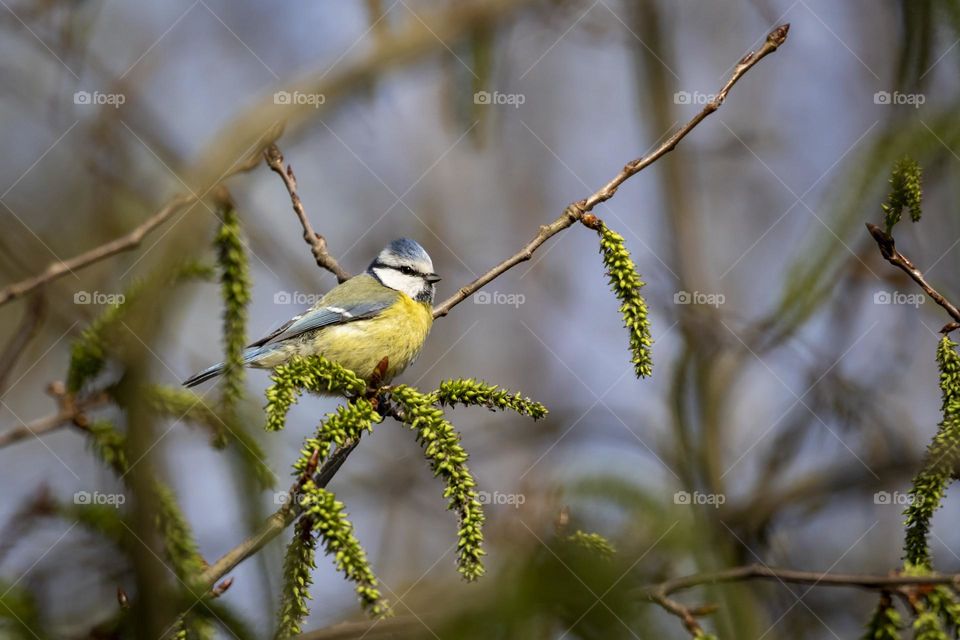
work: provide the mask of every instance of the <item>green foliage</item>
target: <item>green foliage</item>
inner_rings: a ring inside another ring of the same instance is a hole
[[[447,485],[443,496],[449,499],[448,508],[457,512],[460,521],[458,535],[458,564],[460,573],[469,581],[479,578],[484,572],[482,561],[482,551],[484,515],[475,490],[476,484],[466,464],[468,455],[460,444],[460,439],[452,424],[446,420],[442,410],[433,405],[433,394],[424,394],[408,386],[401,385],[394,388],[391,395],[402,407],[403,422],[416,431],[418,441],[423,447],[435,476],[441,476]]]
[[[67,390],[72,393],[78,393],[86,383],[101,373],[106,363],[113,333],[145,291],[149,291],[152,286],[174,285],[186,280],[210,278],[213,270],[207,265],[193,261],[185,261],[170,273],[159,276],[154,275],[136,282],[125,291],[120,303],[109,306],[84,329],[78,339],[72,344],[67,376]]]
[[[311,570],[315,568],[315,557],[316,539],[312,533],[311,519],[303,516],[296,524],[294,537],[287,549],[284,563],[283,576],[284,576],[279,614],[278,627],[274,638],[278,640],[294,637],[302,632],[301,624],[310,611],[306,601],[310,599],[309,588],[312,583]]]
[[[49,636],[45,633],[39,610],[33,597],[27,590],[23,589],[16,584],[10,584],[0,581],[0,637],[11,640],[38,640]]]
[[[911,491],[912,501],[905,511],[906,520],[905,561],[908,566],[929,569],[932,565],[927,539],[931,520],[935,511],[939,508],[955,468],[960,461],[960,355],[956,350],[957,344],[944,335],[939,344],[937,358],[939,368],[943,416],[938,432],[929,446],[923,467],[914,479]]]
[[[199,552],[190,527],[182,513],[175,497],[171,489],[157,480],[153,488],[157,511],[156,524],[163,538],[165,551],[174,572],[185,584],[191,585],[204,569],[204,562]]]
[[[434,393],[435,401],[442,405],[479,405],[494,410],[498,409],[503,410],[509,409],[521,415],[529,416],[536,420],[542,419],[548,412],[545,406],[522,396],[519,392],[514,394],[495,385],[472,379],[444,380]]]
[[[314,484],[311,479],[302,485],[300,503],[305,517],[310,520],[313,531],[317,533],[323,542],[326,553],[333,556],[337,568],[345,577],[356,585],[355,590],[363,608],[373,616],[380,617],[388,614],[389,609],[377,588],[377,580],[370,568],[364,551],[353,534],[353,525],[348,519],[342,503],[336,500],[333,493]]]
[[[318,459],[321,464],[329,455],[334,445],[340,446],[349,441],[359,438],[363,431],[371,431],[373,422],[379,423],[383,418],[375,411],[371,402],[364,398],[358,398],[347,405],[338,406],[335,412],[327,415],[318,427],[315,435],[306,439],[294,468],[299,475],[308,468],[314,452],[318,452]]]
[[[152,385],[146,389],[145,395],[150,407],[155,413],[180,421],[184,420],[202,425],[215,434],[222,432],[237,443],[237,451],[255,475],[262,488],[272,488],[276,482],[276,476],[265,462],[266,454],[260,444],[248,431],[235,411],[221,417],[201,396],[187,389],[162,385]]]
[[[320,356],[297,357],[275,368],[271,379],[273,383],[266,391],[267,404],[266,409],[267,414],[266,429],[270,431],[278,431],[284,428],[288,411],[303,391],[321,394],[333,394],[354,397],[362,395],[366,389],[366,383],[349,370]]]
[[[904,208],[909,209],[912,222],[918,222],[922,214],[922,171],[919,163],[909,157],[904,157],[895,163],[889,181],[891,188],[886,200],[881,206],[884,216],[885,229],[888,235],[900,220]]]
[[[89,425],[87,429],[90,443],[96,455],[119,475],[123,476],[129,468],[125,450],[125,436],[117,430],[112,422],[105,420],[98,420]]]
[[[597,533],[590,533],[578,530],[566,538],[567,541],[582,547],[595,553],[606,559],[612,558],[616,554],[616,550],[612,543],[603,536]]]
[[[600,222],[598,230],[600,238],[600,250],[609,279],[610,287],[621,304],[620,309],[625,327],[629,332],[629,340],[636,377],[647,377],[652,375],[652,359],[651,348],[653,343],[646,302],[639,292],[645,284],[642,280],[626,247],[623,237]]]
[[[222,395],[223,408],[228,415],[234,411],[243,394],[244,369],[243,356],[246,340],[247,307],[251,298],[251,284],[239,217],[232,203],[227,201],[220,209],[222,220],[215,239],[220,270],[221,293],[224,301],[223,338],[225,350]],[[216,442],[221,447],[226,445],[226,435],[218,425]]]
[[[900,631],[903,627],[901,616],[894,606],[889,594],[883,594],[868,624],[862,640],[900,640],[901,636]]]

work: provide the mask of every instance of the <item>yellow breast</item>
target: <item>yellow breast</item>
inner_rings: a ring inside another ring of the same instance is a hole
[[[388,360],[388,367],[384,381],[388,381],[408,367],[418,356],[432,325],[432,310],[429,304],[420,303],[401,293],[396,302],[374,318],[332,326],[319,332],[313,341],[303,345],[305,352],[322,355],[353,371],[360,377],[368,380],[377,366],[385,356]]]

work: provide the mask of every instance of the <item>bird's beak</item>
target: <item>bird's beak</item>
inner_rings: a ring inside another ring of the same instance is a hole
[[[442,279],[440,276],[435,273],[430,273],[425,276],[425,278],[428,282],[432,284],[441,281]]]

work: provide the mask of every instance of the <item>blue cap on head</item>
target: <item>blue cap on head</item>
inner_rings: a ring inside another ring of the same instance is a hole
[[[400,238],[391,242],[386,249],[390,252],[401,258],[413,261],[422,260],[430,260],[429,256],[425,250],[420,244],[413,240],[408,238]]]

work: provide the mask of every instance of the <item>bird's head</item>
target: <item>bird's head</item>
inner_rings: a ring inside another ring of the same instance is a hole
[[[393,241],[380,252],[368,268],[367,272],[387,287],[404,293],[415,300],[432,304],[434,296],[434,284],[441,279],[433,270],[432,260],[420,244],[408,238],[401,238]]]

